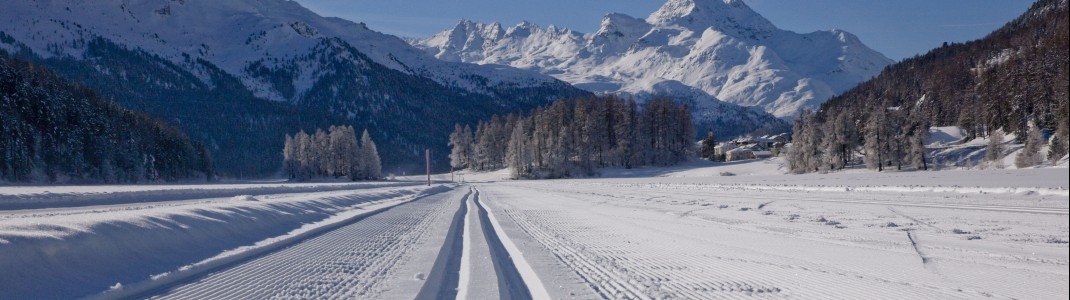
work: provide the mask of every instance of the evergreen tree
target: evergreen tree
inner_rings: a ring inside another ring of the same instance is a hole
[[[372,139],[368,131],[364,130],[361,140],[361,164],[362,170],[361,174],[365,180],[366,179],[376,180],[382,178],[381,169],[381,163],[376,144]]]
[[[637,133],[639,121],[637,113],[638,107],[634,99],[629,99],[620,106],[618,117],[619,121],[615,129],[617,133],[617,142],[619,160],[621,165],[628,169],[640,165],[638,147]]]
[[[869,123],[867,123],[865,131],[865,142],[864,146],[865,150],[864,160],[868,168],[883,172],[885,163],[888,159],[888,132],[890,125],[887,121],[886,109],[879,107],[869,116]]]
[[[285,137],[283,152],[284,160],[284,171],[287,175],[289,179],[296,179],[298,170],[299,162],[297,157],[298,153],[297,150],[297,146],[294,139],[291,135],[287,134]]]
[[[700,157],[707,160],[712,161],[721,161],[717,156],[715,149],[716,145],[716,140],[713,131],[709,130],[706,138],[701,141]]]
[[[212,178],[212,163],[203,145],[194,142],[177,129],[146,115],[128,110],[88,89],[68,81],[38,66],[8,56],[4,51],[0,49],[0,181],[14,182],[69,183],[135,183],[147,181],[169,181],[196,178]]]
[[[1066,156],[1068,152],[1068,148],[1069,142],[1067,124],[1064,117],[1063,122],[1060,122],[1058,129],[1054,132],[1049,145],[1048,160],[1054,163]]]
[[[913,129],[909,138],[909,151],[910,163],[915,169],[922,170],[928,170],[929,163],[927,159],[927,152],[925,147],[925,143],[929,136],[929,127],[924,119],[916,119]]]

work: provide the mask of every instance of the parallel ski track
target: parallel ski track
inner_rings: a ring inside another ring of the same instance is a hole
[[[476,190],[475,198],[478,209],[478,216],[482,225],[482,229],[485,238],[490,249],[490,253],[497,276],[499,290],[499,294],[502,299],[532,299],[533,297],[529,290],[528,285],[514,263],[511,256],[498,235],[491,220],[488,216],[488,212],[480,201],[479,196],[479,191]]]
[[[451,208],[459,205],[457,197],[442,196],[456,193],[444,193],[439,195],[400,205],[337,229],[203,277],[184,285],[171,288],[165,294],[153,298],[164,299],[209,299],[330,298],[374,298],[383,291],[382,282],[393,275],[393,267],[405,259],[408,252],[422,245],[424,239],[431,228],[449,223]]]
[[[466,216],[469,210],[468,201],[473,192],[470,190],[463,198],[459,207],[455,213],[438,256],[421,289],[415,299],[457,299],[461,284],[460,275],[460,268],[464,267],[462,263],[464,239],[468,237],[464,235]]]

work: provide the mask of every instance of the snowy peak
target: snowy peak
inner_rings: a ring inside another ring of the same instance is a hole
[[[650,25],[643,20],[619,13],[610,13],[605,16],[602,21],[599,29],[596,35],[603,35],[627,33],[640,32],[645,32],[650,29]]]
[[[647,18],[647,22],[656,26],[680,26],[698,32],[711,28],[716,30],[733,34],[740,33],[762,32],[767,34],[778,30],[773,24],[763,17],[755,12],[740,0],[670,0]]]
[[[626,15],[617,13],[613,13],[605,16],[598,31],[588,40],[587,47],[593,53],[603,55],[615,54],[623,52],[629,49],[631,45],[645,34],[650,31],[651,25],[647,23],[643,20]]]
[[[634,95],[666,93],[672,96],[713,101],[721,100],[735,104],[758,107],[779,117],[791,117],[802,109],[816,107],[833,96],[877,74],[892,61],[861,43],[853,34],[837,30],[821,31],[802,34],[779,29],[740,0],[670,0],[645,20],[618,13],[605,15],[597,32],[584,34],[553,26],[544,29],[527,22],[509,28],[501,39],[490,39],[485,35],[452,35],[444,32],[427,39],[413,41],[414,45],[441,59],[486,64],[499,64],[539,71],[593,92],[624,93]],[[709,97],[696,97],[695,91],[705,92]]]

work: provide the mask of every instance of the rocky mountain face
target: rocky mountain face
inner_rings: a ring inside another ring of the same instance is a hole
[[[592,92],[637,95],[663,94],[693,98],[700,93],[699,107],[719,108],[723,106],[708,104],[719,100],[738,105],[758,108],[779,117],[791,117],[804,108],[815,108],[828,99],[877,74],[892,61],[861,43],[853,34],[838,30],[820,31],[802,34],[780,29],[739,0],[670,0],[645,20],[615,13],[605,16],[598,31],[589,34],[552,26],[544,28],[526,22],[507,28],[497,23],[487,24],[463,20],[454,27],[428,38],[412,40],[412,44],[443,60],[492,65],[506,65],[550,75]]]
[[[446,138],[455,122],[468,123],[495,114],[528,109],[562,97],[590,95],[552,77],[504,66],[486,66],[440,60],[396,37],[371,30],[363,24],[318,15],[289,0],[100,0],[34,0],[6,3],[0,14],[0,50],[51,68],[64,77],[98,91],[102,95],[176,125],[193,138],[204,142],[217,160],[218,169],[225,174],[241,177],[269,175],[279,169],[284,134],[341,123],[369,129],[380,143],[386,172],[403,172],[419,164],[424,147],[445,154]]]

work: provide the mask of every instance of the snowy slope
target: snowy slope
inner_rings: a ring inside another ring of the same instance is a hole
[[[615,13],[605,16],[598,32],[586,34],[552,26],[544,28],[525,22],[509,28],[463,20],[454,27],[426,39],[412,40],[413,44],[444,60],[506,65],[539,71],[593,92],[618,92],[630,94],[655,91],[651,88],[663,82],[679,82],[683,86],[701,90],[714,98],[741,105],[759,107],[779,117],[789,117],[804,108],[813,108],[835,95],[875,75],[892,61],[861,43],[853,34],[838,30],[820,31],[803,34],[779,29],[738,0],[670,0],[645,20]],[[692,93],[686,87],[658,93]]]
[[[154,1],[105,0],[101,1],[55,0],[9,2],[0,14],[0,31],[6,32],[42,56],[62,55],[81,56],[87,39],[99,36],[125,46],[139,48],[180,64],[203,58],[239,78],[260,96],[278,100],[291,100],[313,86],[329,69],[323,60],[315,61],[301,60],[315,53],[325,40],[336,39],[350,45],[376,63],[406,73],[430,78],[442,84],[481,93],[491,93],[487,86],[508,85],[524,87],[555,83],[551,78],[509,68],[442,62],[412,47],[399,38],[371,30],[363,24],[336,18],[322,17],[292,1],[280,0],[235,0],[213,1],[188,0]],[[272,82],[251,73],[259,64],[272,68],[296,64],[296,92],[293,96],[272,88]]]

